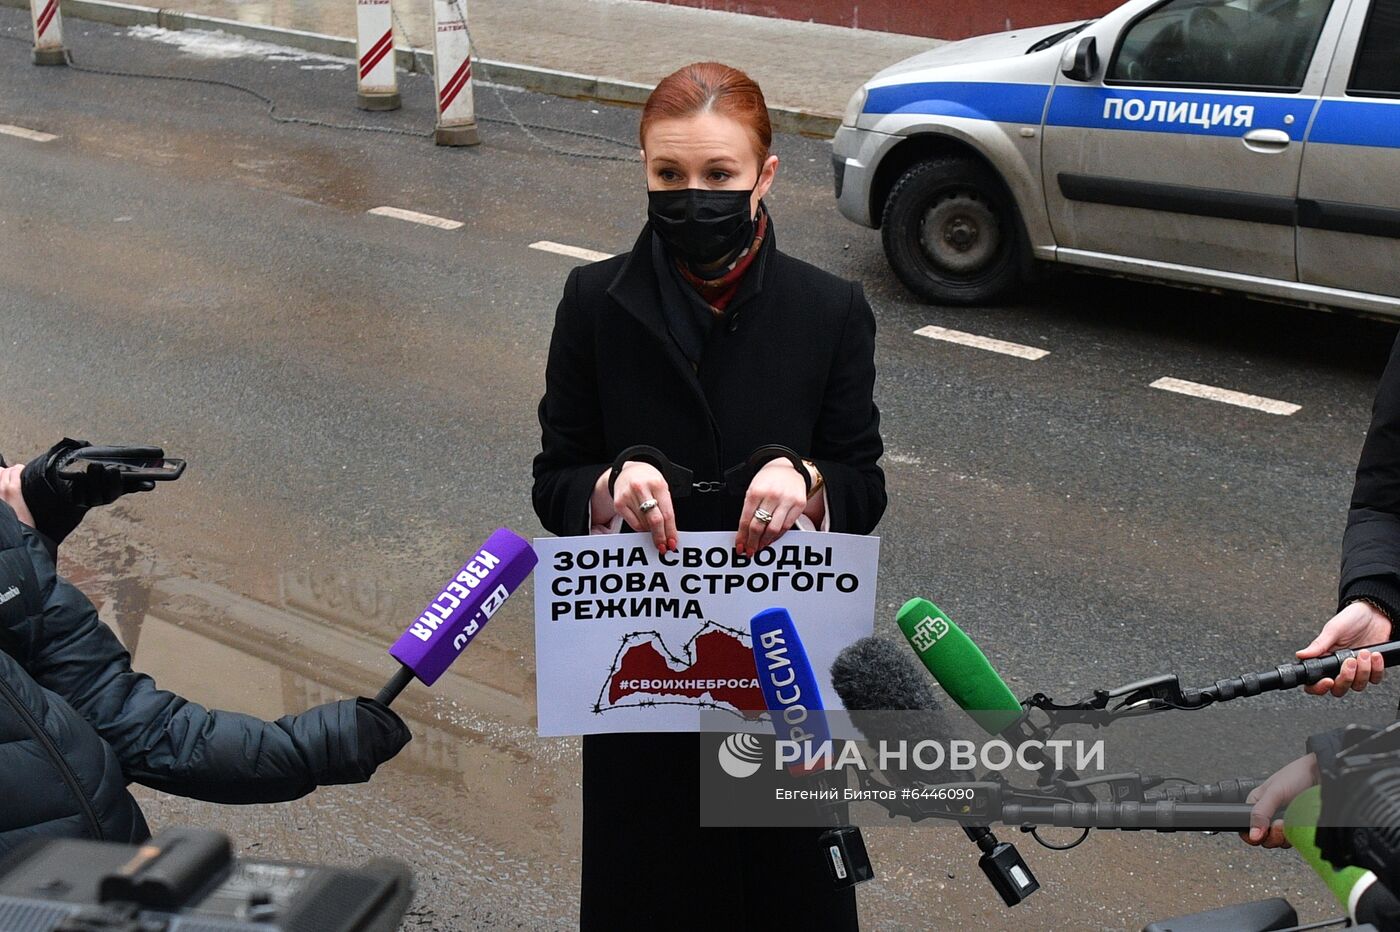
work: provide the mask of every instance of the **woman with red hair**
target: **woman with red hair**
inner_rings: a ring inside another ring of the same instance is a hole
[[[648,532],[661,553],[677,548],[677,531],[735,530],[735,550],[752,556],[795,527],[865,534],[873,531],[886,505],[878,411],[873,401],[875,321],[860,287],[777,251],[773,220],[764,202],[779,166],[763,93],[745,73],[718,63],[696,63],[661,80],[643,108],[640,133],[648,198],[647,221],[630,253],[572,270],[556,315],[541,406],[542,448],[534,463],[534,505],[545,529],[561,536],[632,529]],[[586,930],[857,928],[854,894],[834,886],[821,857],[817,829],[704,829],[699,826],[699,738],[693,734],[588,735],[583,742],[583,865],[580,925]],[[668,460],[693,470],[693,483],[671,486],[663,470]]]

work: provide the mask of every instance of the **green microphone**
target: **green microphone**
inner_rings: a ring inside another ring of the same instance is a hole
[[[1023,710],[1018,700],[992,666],[983,652],[943,611],[927,599],[913,598],[898,611],[897,624],[924,665],[956,704],[971,715],[983,729],[992,734],[999,734],[1022,717]]]

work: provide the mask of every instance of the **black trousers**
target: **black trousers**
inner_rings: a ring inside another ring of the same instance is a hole
[[[699,736],[694,734],[589,735],[583,739],[583,859],[580,926],[583,932],[629,932],[633,930],[750,930],[766,932],[789,928],[856,932],[858,923],[854,890],[834,887],[818,845],[819,828],[699,828]]]

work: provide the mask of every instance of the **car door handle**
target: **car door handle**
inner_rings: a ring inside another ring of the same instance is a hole
[[[1243,135],[1243,141],[1247,148],[1256,151],[1269,153],[1282,151],[1290,144],[1291,138],[1286,131],[1274,129],[1255,129]]]

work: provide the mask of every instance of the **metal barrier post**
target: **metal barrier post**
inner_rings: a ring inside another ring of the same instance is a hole
[[[32,52],[32,60],[35,65],[66,65],[66,52],[63,45],[61,14],[59,8],[59,0],[30,0],[34,35],[34,44]]]
[[[465,0],[433,0],[435,33],[434,40],[434,66],[437,97],[437,119],[434,136],[436,145],[457,146],[470,146],[481,143],[474,113],[473,92],[471,84],[471,49],[466,20]]]
[[[401,100],[397,85],[390,0],[356,0],[357,10],[358,93],[357,105],[360,109],[374,111],[394,110],[400,108]]]

